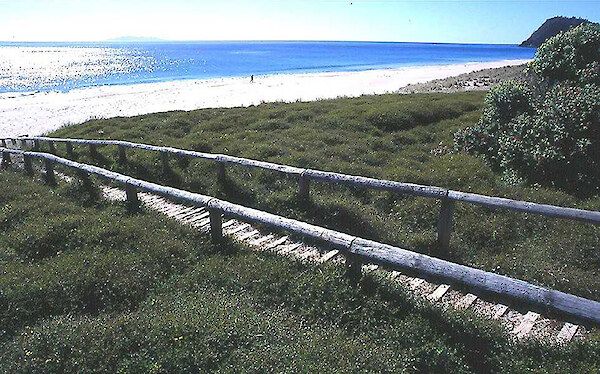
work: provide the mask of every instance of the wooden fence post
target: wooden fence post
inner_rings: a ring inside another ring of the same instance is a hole
[[[359,283],[362,276],[362,268],[363,262],[360,256],[351,252],[346,251],[345,255],[346,267],[346,273],[349,279],[351,287],[356,287]]]
[[[72,143],[67,141],[65,144],[66,148],[66,152],[68,157],[73,157],[73,150]]]
[[[16,139],[12,138],[14,139],[11,139],[12,145],[15,146],[17,145],[17,143]]]
[[[51,185],[55,185],[56,184],[56,180],[54,172],[54,163],[53,161],[49,159],[45,159],[45,168],[46,172],[45,177],[46,182]]]
[[[167,152],[161,152],[161,159],[162,167],[162,171],[164,175],[168,174],[170,170],[169,163],[169,156]]]
[[[23,155],[24,163],[24,169],[27,175],[31,176],[34,174],[32,164],[31,156],[30,156],[26,154]]]
[[[21,149],[26,149],[27,143],[28,142],[24,139],[21,139]]]
[[[92,159],[96,159],[98,158],[98,154],[96,145],[94,144],[89,144],[89,147],[90,155]]]
[[[5,148],[7,147],[6,142],[6,140],[5,139],[1,139],[1,145],[4,149]]]
[[[217,243],[221,241],[223,237],[222,226],[222,211],[215,209],[209,209],[210,231],[211,239],[213,243]]]
[[[34,145],[33,150],[37,152],[38,151],[40,150],[40,144],[39,140],[35,139],[34,141]]]
[[[80,169],[76,169],[77,171],[77,173],[83,185],[86,190],[90,190],[92,187],[91,179],[90,178],[89,174],[85,171]]]
[[[118,145],[118,151],[119,163],[124,164],[127,162],[127,159],[125,147],[121,145]]]
[[[56,150],[55,146],[54,141],[49,141],[49,152],[53,154],[57,153],[56,152]]]
[[[133,185],[129,183],[126,183],[125,186],[127,201],[130,210],[137,210],[139,207],[139,201],[138,197],[137,188]]]
[[[437,244],[438,248],[443,254],[447,254],[449,247],[453,225],[453,215],[455,202],[447,198],[442,198],[441,203],[441,208],[438,221],[437,236]]]
[[[305,201],[309,199],[309,194],[310,180],[302,173],[299,178],[299,182],[298,197],[300,201]]]
[[[6,167],[7,166],[11,163],[11,157],[9,152],[2,152],[2,165]]]
[[[224,165],[222,162],[217,161],[216,165],[217,173],[217,178],[218,182],[224,182],[226,178],[226,173]]]

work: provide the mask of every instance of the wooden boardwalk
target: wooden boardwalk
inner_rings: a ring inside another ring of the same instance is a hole
[[[517,340],[529,337],[563,343],[582,338],[587,334],[585,327],[545,317],[535,312],[526,310],[517,310],[503,304],[499,304],[444,284],[436,284],[423,279],[410,276],[397,271],[388,271],[375,265],[369,264],[362,266],[365,273],[377,271],[392,282],[400,283],[415,296],[426,299],[442,308],[453,308],[459,310],[470,310],[485,317],[498,320]],[[233,219],[224,220],[223,227],[224,234],[256,251],[268,251],[317,264],[328,262],[344,264],[345,258],[339,251],[318,247],[290,237],[267,231],[262,231],[250,224]],[[210,227],[207,209],[187,206],[150,193],[139,193],[139,199],[145,208],[161,213],[183,224],[208,232]],[[119,188],[103,186],[102,190],[108,200],[126,201],[125,191]]]

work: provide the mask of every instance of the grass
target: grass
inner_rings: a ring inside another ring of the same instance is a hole
[[[348,285],[342,268],[332,265],[316,266],[270,254],[250,251],[232,243],[213,245],[206,234],[196,232],[152,212],[129,213],[123,204],[103,202],[80,185],[61,183],[53,188],[18,172],[0,171],[1,206],[0,225],[0,372],[121,372],[125,373],[208,372],[394,372],[484,373],[497,372],[593,372],[600,369],[600,338],[595,331],[587,340],[556,347],[540,341],[513,342],[498,325],[470,313],[442,310],[414,297],[400,285],[392,285],[378,274],[366,275],[357,289]]]
[[[303,167],[444,187],[496,196],[595,210],[600,203],[599,196],[581,199],[561,191],[536,186],[508,185],[479,158],[452,151],[454,132],[476,122],[479,118],[484,92],[446,94],[380,95],[302,103],[272,103],[246,108],[216,109],[152,114],[128,118],[97,120],[55,131],[51,136],[120,139],[245,157]],[[597,247],[600,237],[600,229],[592,225],[457,203],[450,254],[438,253],[435,242],[435,231],[440,202],[429,199],[315,183],[311,184],[311,201],[300,205],[296,199],[297,181],[266,171],[228,165],[228,183],[216,183],[215,166],[209,161],[186,158],[171,161],[172,171],[162,175],[159,154],[139,151],[128,151],[129,164],[119,166],[115,148],[100,148],[100,159],[91,160],[85,148],[78,148],[78,159],[142,178],[222,198],[245,205],[439,257],[600,301],[600,252]]]

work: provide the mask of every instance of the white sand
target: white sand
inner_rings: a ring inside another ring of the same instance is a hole
[[[0,94],[0,137],[24,135],[39,135],[70,124],[80,123],[92,118],[107,118],[121,116],[130,116],[158,112],[178,110],[191,110],[200,108],[231,107],[255,105],[265,102],[284,101],[307,101],[345,96],[354,97],[366,94],[379,94],[393,92],[406,85],[454,76],[478,70],[525,63],[528,60],[508,60],[497,62],[428,66],[349,72],[256,76],[252,85],[247,78],[230,78],[199,80],[183,80],[156,83],[93,87],[66,92],[6,93]]]

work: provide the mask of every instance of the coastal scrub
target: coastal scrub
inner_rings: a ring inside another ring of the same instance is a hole
[[[503,172],[507,181],[546,185],[584,196],[598,193],[600,189],[600,25],[591,23],[581,25],[548,40],[540,47],[528,69],[537,76],[533,83],[510,81],[494,87],[487,95],[482,117],[477,124],[457,132],[455,136],[456,147],[472,154],[482,155],[493,168]]]

